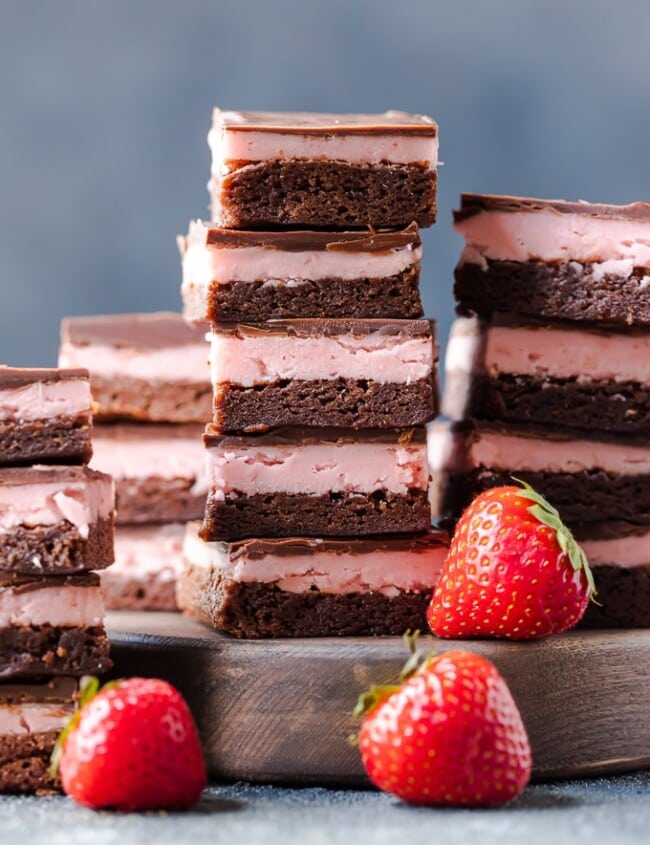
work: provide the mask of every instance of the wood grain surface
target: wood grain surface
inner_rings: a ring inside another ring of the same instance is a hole
[[[107,623],[117,675],[163,676],[183,692],[196,718],[211,778],[294,784],[368,786],[357,751],[347,740],[359,727],[351,713],[359,693],[373,683],[394,682],[407,654],[400,638],[360,638],[245,641],[230,638],[176,613],[108,613]],[[458,646],[492,659],[506,679],[522,713],[532,743],[535,779],[601,774],[650,767],[650,630],[573,632],[539,642],[515,643],[492,641],[421,641],[441,652]]]

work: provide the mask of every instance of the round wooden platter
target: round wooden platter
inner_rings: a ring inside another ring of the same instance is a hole
[[[232,639],[178,613],[108,613],[107,624],[117,676],[143,675],[166,678],[183,692],[195,716],[204,746],[209,771],[212,778],[312,785],[367,786],[357,750],[347,741],[360,724],[351,714],[359,693],[373,683],[394,683],[407,654],[401,638],[343,638],[249,641]],[[532,744],[535,779],[593,775],[650,767],[650,630],[573,632],[539,642],[515,643],[492,641],[434,641],[424,637],[420,647],[434,646],[438,652],[458,647],[477,652],[493,661],[505,677],[521,711]]]

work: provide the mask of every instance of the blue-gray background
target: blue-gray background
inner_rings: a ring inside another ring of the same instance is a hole
[[[74,0],[0,0],[0,362],[23,365],[54,363],[62,315],[179,307],[179,270],[174,235],[185,230],[189,218],[207,215],[208,150],[205,140],[212,107],[378,112],[395,107],[435,115],[441,128],[440,222],[426,234],[422,282],[427,313],[440,319],[443,340],[452,314],[452,270],[461,245],[450,226],[450,213],[461,189],[614,202],[650,199],[650,4],[645,0],[454,0],[331,0],[320,2],[281,0]]]

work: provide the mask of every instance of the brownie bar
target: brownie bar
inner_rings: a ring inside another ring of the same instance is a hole
[[[66,675],[103,674],[113,666],[109,656],[109,643],[103,626],[74,627],[43,625],[20,625],[0,627],[0,679],[19,677],[36,677],[48,675]]]
[[[594,628],[650,628],[650,565],[628,568],[617,566],[592,566],[597,592],[598,605],[591,601],[581,622],[581,627]]]
[[[295,593],[282,591],[277,586],[263,583],[240,583],[226,579],[218,574],[203,579],[190,567],[180,578],[178,590],[179,603],[187,613],[221,630],[241,638],[263,638],[386,635],[400,635],[409,630],[424,630],[426,626],[426,608],[431,597],[432,590],[388,596],[377,593],[330,594],[317,592]]]
[[[211,392],[207,362],[208,350],[205,341],[206,324],[190,325],[179,315],[170,311],[138,314],[99,315],[86,317],[68,317],[62,321],[59,363],[71,366],[78,365],[88,367],[95,404],[95,421],[127,420],[178,423],[203,423],[209,415]]]
[[[563,379],[501,374],[495,377],[477,374],[473,378],[463,415],[478,420],[500,420],[508,422],[561,425],[589,430],[594,429],[650,437],[650,388],[638,383],[608,380],[586,381],[580,377]],[[448,381],[446,391],[453,392],[455,386]],[[447,408],[447,412],[456,418],[460,415]]]
[[[51,756],[61,730],[54,730],[27,734],[13,735],[0,735],[0,793],[9,794],[46,794],[55,793],[61,790],[60,778],[51,774]]]
[[[213,285],[209,292],[206,307],[206,317],[212,321],[262,321],[266,319],[306,317],[417,318],[423,315],[419,286],[419,267],[410,267],[398,274],[387,278],[361,278],[352,282],[338,278],[326,278],[302,282],[294,286],[273,285],[263,282],[236,282],[226,285]]]
[[[89,526],[87,535],[82,534],[78,527],[66,520],[50,525],[20,525],[6,533],[0,533],[0,571],[21,573],[26,575],[63,574],[102,569],[112,565],[114,558],[113,535],[114,526],[113,519],[100,519]]]
[[[321,495],[292,494],[279,492],[255,495],[234,495],[221,499],[213,494],[208,495],[201,536],[206,540],[236,539],[259,536],[278,538],[297,535],[338,537],[393,533],[409,533],[427,530],[431,523],[431,514],[426,490],[411,490],[402,495],[381,490],[370,493],[332,493]]]
[[[91,438],[91,399],[88,373],[86,369],[20,368],[0,366],[0,466],[23,465],[38,463],[80,464],[87,463],[92,455]]]
[[[461,263],[456,267],[454,293],[457,303],[457,313],[466,316],[474,314],[487,318],[497,312],[565,319],[583,322],[595,322],[616,326],[650,326],[650,286],[644,282],[648,275],[648,268],[635,268],[628,277],[611,273],[594,274],[593,264],[573,261],[552,264],[531,260],[521,262],[515,261],[486,259],[486,269],[475,263]]]
[[[423,227],[432,225],[436,218],[437,173],[434,169],[416,164],[351,164],[343,162],[309,161],[247,162],[226,175],[219,183],[211,182],[212,215],[222,226],[236,228],[284,226],[310,226],[324,228],[402,227],[413,221]]]
[[[437,392],[431,379],[423,379],[410,383],[379,383],[369,380],[335,378],[315,381],[292,380],[288,383],[244,387],[232,384],[215,385],[213,421],[225,432],[246,432],[259,431],[274,427],[295,425],[336,426],[358,429],[375,428],[392,428],[422,425],[434,418],[438,412]]]

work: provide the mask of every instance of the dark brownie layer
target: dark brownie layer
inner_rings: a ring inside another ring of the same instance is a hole
[[[485,374],[475,374],[471,379],[471,385],[464,407],[445,408],[454,418],[467,417],[479,420],[493,420],[574,427],[587,430],[594,429],[650,437],[650,389],[638,383],[607,380],[586,381],[580,378],[549,378],[504,374],[492,378]],[[448,374],[447,395],[454,395],[453,381],[457,374]]]
[[[650,564],[643,566],[625,568],[617,566],[594,566],[592,569],[598,593],[597,598],[601,606],[590,602],[581,623],[583,627],[598,628],[650,628]]]
[[[202,517],[205,509],[206,494],[193,492],[196,478],[188,478],[166,479],[153,476],[140,479],[129,478],[116,481],[116,525],[151,523],[185,522]],[[172,441],[169,448],[173,448]]]
[[[296,380],[247,388],[230,384],[217,385],[215,389],[213,422],[223,432],[249,432],[281,426],[332,426],[354,428],[391,428],[422,425],[434,418],[438,412],[438,395],[432,379],[423,379],[408,383],[382,383],[341,378],[327,380]]]
[[[351,164],[344,162],[290,160],[246,163],[224,176],[219,186],[220,203],[213,205],[213,212],[224,228],[259,228],[290,225],[323,228],[403,227],[415,220],[421,227],[435,223],[437,174],[435,170],[413,164]]]
[[[372,534],[397,534],[429,530],[431,522],[431,513],[426,490],[412,490],[403,496],[383,490],[370,493],[307,495],[281,493],[229,496],[222,500],[209,495],[200,536],[205,540],[231,540],[259,536],[276,538],[296,536],[355,537]]]
[[[66,675],[101,674],[113,667],[109,655],[109,643],[103,627],[62,627],[43,624],[36,626],[15,626],[0,628],[0,679],[49,675]]]
[[[213,283],[209,291],[206,318],[210,321],[260,321],[271,319],[306,317],[402,318],[411,319],[422,317],[423,313],[419,289],[419,263],[392,277],[359,279],[351,281],[337,278],[304,281],[295,286],[271,285],[261,282],[234,282],[227,284]]]
[[[647,268],[636,268],[628,278],[611,274],[594,277],[591,264],[571,262],[557,264],[534,261],[523,262],[487,260],[487,269],[483,270],[478,264],[465,263],[456,267],[454,292],[459,314],[468,316],[474,313],[487,318],[494,312],[500,312],[601,323],[622,326],[650,326],[650,285],[644,285],[643,280],[648,274]]]
[[[52,777],[50,769],[50,758],[58,737],[58,730],[16,735],[0,735],[0,793],[20,794],[57,792],[61,789],[59,777]]]
[[[564,521],[568,523],[585,523],[620,520],[636,524],[650,524],[650,475],[625,475],[611,476],[600,469],[587,472],[563,473],[516,471],[516,477],[528,483],[549,500],[559,511]],[[440,517],[456,519],[479,492],[497,486],[513,484],[512,473],[505,471],[494,472],[488,469],[478,469],[464,473],[450,473],[442,495]]]
[[[112,568],[102,573],[101,581],[105,607],[109,610],[122,610],[173,611],[177,610],[175,590],[175,579],[162,579],[155,574],[149,574],[144,577],[131,576],[126,572]]]
[[[29,420],[0,420],[0,465],[63,464],[87,464],[92,456],[91,433],[91,413],[75,416],[59,416],[47,419]]]
[[[111,565],[114,560],[114,528],[112,520],[101,519],[91,525],[86,538],[80,536],[79,529],[67,520],[53,525],[18,526],[8,533],[0,535],[0,572],[15,572],[28,575],[63,574],[102,569]]]
[[[206,343],[206,363],[205,382],[186,382],[173,380],[168,381],[157,379],[136,378],[128,376],[112,376],[108,379],[97,375],[91,377],[93,399],[98,405],[95,415],[97,421],[129,420],[155,422],[182,423],[204,423],[210,416],[212,392],[207,361],[209,351]],[[178,346],[178,355],[183,356],[183,346]]]
[[[188,566],[179,578],[178,591],[179,606],[187,613],[237,637],[248,638],[385,635],[401,635],[407,630],[424,630],[426,625],[425,613],[432,591],[407,593],[403,592],[392,598],[379,593],[332,594],[316,591],[293,593],[280,590],[277,586],[254,582],[240,583],[225,579],[218,573],[207,573],[202,569]]]

